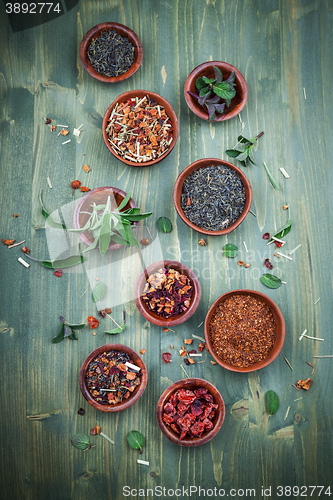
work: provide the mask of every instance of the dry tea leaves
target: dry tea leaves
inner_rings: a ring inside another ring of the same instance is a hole
[[[129,432],[127,436],[127,440],[130,446],[135,449],[139,449],[140,451],[140,455],[142,452],[142,448],[145,444],[145,439],[143,435],[139,432],[135,430],[133,430]]]
[[[232,258],[237,257],[238,247],[233,244],[229,243],[225,245],[224,244],[223,251],[224,253],[227,257]]]
[[[71,440],[71,444],[76,448],[84,451],[89,449],[92,447],[90,443],[89,438],[87,435],[80,433],[78,434],[76,434]]]
[[[93,302],[95,303],[102,299],[104,295],[106,290],[106,286],[105,284],[101,282],[96,285],[92,293]]]
[[[162,216],[157,221],[158,226],[160,230],[164,233],[168,233],[171,232],[172,228],[172,224],[170,220],[170,219],[166,218],[168,217]]]
[[[279,405],[279,402],[277,394],[272,390],[271,390],[266,393],[266,406],[267,410],[271,415],[276,413],[278,409]]]
[[[262,283],[269,288],[276,289],[280,287],[282,283],[282,281],[277,277],[276,276],[269,273],[266,273],[260,278]]]

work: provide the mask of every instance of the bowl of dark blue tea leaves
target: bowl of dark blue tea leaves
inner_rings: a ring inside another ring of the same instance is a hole
[[[80,58],[84,67],[89,74],[98,80],[109,83],[114,83],[125,80],[134,74],[142,63],[143,51],[141,43],[137,35],[129,28],[119,23],[107,22],[98,25],[89,30],[82,40],[80,46]]]
[[[245,218],[250,209],[252,200],[252,188],[246,176],[238,167],[224,160],[213,158],[205,158],[197,161],[186,167],[178,177],[174,187],[173,199],[178,214],[187,225],[198,232],[207,235],[222,235],[227,234],[234,230]]]

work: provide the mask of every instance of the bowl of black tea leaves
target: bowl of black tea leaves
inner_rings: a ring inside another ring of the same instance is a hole
[[[213,158],[205,158],[197,161],[185,168],[178,177],[174,186],[173,199],[178,214],[186,224],[197,232],[207,235],[222,235],[227,234],[234,230],[245,218],[250,209],[252,200],[252,189],[250,183],[245,175],[238,167],[224,160]]]
[[[125,80],[134,74],[142,63],[143,51],[141,43],[137,35],[129,28],[119,23],[107,22],[98,25],[89,30],[83,38],[80,45],[80,59],[86,71],[93,77],[101,81],[109,83],[113,83]]]

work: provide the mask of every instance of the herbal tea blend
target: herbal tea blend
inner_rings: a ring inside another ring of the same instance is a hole
[[[113,404],[117,404],[130,397],[136,387],[140,385],[141,373],[126,365],[130,362],[133,366],[133,362],[128,354],[121,351],[112,350],[100,354],[91,361],[87,369],[86,378],[86,382],[89,393],[98,403],[108,405]]]
[[[142,298],[145,304],[149,310],[165,318],[178,315],[188,310],[190,306],[193,291],[193,287],[190,279],[186,276],[173,269],[162,268],[149,276],[145,285]]]
[[[213,348],[215,352],[224,362],[237,367],[246,367],[259,362],[266,358],[272,349],[276,338],[276,324],[272,313],[267,304],[249,295],[233,295],[220,304],[213,313],[209,326],[209,333]]]
[[[106,134],[113,150],[122,157],[133,162],[144,162],[153,160],[165,154],[173,140],[173,128],[172,123],[163,106],[162,106],[145,95],[140,101],[137,97],[128,100],[124,103],[117,103],[110,116],[106,130]]]
[[[116,30],[103,30],[98,38],[93,39],[87,51],[88,58],[94,70],[102,75],[110,77],[116,77],[128,71],[132,65],[134,60],[134,47],[127,38],[123,38],[121,35],[117,34]]]
[[[191,173],[184,182],[181,197],[181,207],[185,215],[190,222],[202,229],[213,231],[217,231],[225,229],[232,224],[239,218],[243,211],[245,206],[245,190],[242,182],[236,171],[225,166],[221,165],[219,166],[213,166],[203,167]]]

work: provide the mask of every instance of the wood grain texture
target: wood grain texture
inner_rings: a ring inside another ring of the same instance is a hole
[[[59,210],[70,223],[77,192],[73,197],[70,182],[77,178],[87,187],[114,186],[129,192],[143,211],[153,211],[153,216],[140,226],[141,235],[147,238],[146,224],[155,239],[143,252],[145,265],[161,259],[178,260],[191,268],[200,280],[203,295],[194,316],[168,333],[144,320],[134,304],[134,286],[143,266],[135,249],[125,249],[101,258],[96,252],[80,267],[67,270],[60,279],[34,261],[28,270],[18,263],[21,247],[10,249],[1,244],[1,279],[0,347],[2,352],[0,399],[2,423],[0,432],[1,498],[5,500],[82,500],[87,498],[121,500],[124,486],[144,490],[158,486],[168,489],[190,488],[256,489],[256,497],[261,499],[261,489],[281,485],[330,485],[332,466],[332,359],[312,359],[313,355],[332,354],[332,253],[330,245],[333,209],[332,141],[333,113],[331,94],[333,71],[331,61],[333,1],[219,0],[93,0],[81,0],[76,8],[49,23],[13,34],[2,2],[0,6],[0,162],[1,238],[25,239],[33,258],[53,258],[68,247],[76,253],[79,240],[46,230],[38,199],[40,189],[48,212]],[[226,404],[226,417],[219,434],[207,444],[194,449],[181,449],[162,435],[155,417],[157,401],[167,387],[184,376],[178,351],[186,338],[204,333],[202,323],[211,304],[221,293],[240,288],[263,291],[277,303],[286,320],[286,339],[281,353],[271,366],[249,374],[231,373],[212,363],[206,350],[203,363],[185,367],[189,375],[206,379],[217,387]],[[188,164],[205,157],[228,159],[225,150],[234,146],[240,133],[253,138],[261,129],[265,131],[254,154],[258,165],[243,169],[253,188],[252,212],[235,231],[223,237],[207,237],[207,247],[198,246],[199,236],[178,217],[172,202],[174,182]],[[140,88],[159,93],[170,102],[178,117],[180,129],[178,141],[170,155],[152,168],[131,168],[112,157],[103,141],[101,129],[103,113],[120,93]],[[137,405],[112,416],[96,411],[84,400],[79,388],[79,368],[89,352],[109,341],[126,344],[137,352],[146,348],[143,358],[148,370],[148,385]],[[184,82],[194,67],[208,60],[223,60],[240,69],[248,84],[248,101],[240,117],[224,123],[211,123],[198,119],[187,107],[184,96]],[[81,66],[78,47],[85,33],[93,26],[109,20],[129,26],[141,39],[144,54],[141,66],[130,79],[111,85],[93,79]],[[119,322],[125,309],[127,320],[125,331],[110,340],[104,333],[113,323],[108,317],[98,326],[95,337],[89,326],[78,332],[78,342],[67,340],[55,345],[50,342],[60,327],[59,315],[78,323],[98,314],[90,294],[98,278],[109,286],[103,307],[111,307],[113,317]],[[262,240],[263,231],[273,233],[285,224],[289,216],[293,223],[284,254],[301,244],[290,260],[274,257],[275,250]],[[88,434],[96,424],[117,443],[113,445],[99,436],[90,437],[96,447],[84,453],[70,445],[71,436],[80,432]],[[265,257],[272,259],[275,273],[288,283],[275,290],[265,289],[260,281]],[[143,455],[127,446],[126,434],[135,428],[147,437]],[[235,259],[227,259],[221,251],[226,242],[238,245],[240,259],[252,265],[247,269],[239,268]],[[281,408],[270,418],[265,413],[265,393],[272,389],[278,394]],[[69,125],[71,143],[62,145],[65,139],[45,126],[43,117],[50,117],[53,124]],[[290,385],[311,375],[307,360],[316,366],[310,391],[297,391]],[[168,216],[174,225],[171,234],[160,234],[155,224],[159,216]],[[261,163],[265,161],[282,188],[275,193]],[[326,341],[297,340],[303,330]],[[172,364],[162,363],[162,352],[172,352]],[[84,123],[80,138],[73,137],[72,130]],[[283,166],[291,176],[286,180],[278,168]],[[136,464],[137,457],[150,462],[149,466]],[[91,166],[88,174],[82,170],[83,164]],[[79,407],[85,408],[85,416],[78,415]],[[54,188],[47,185],[48,175]]]

